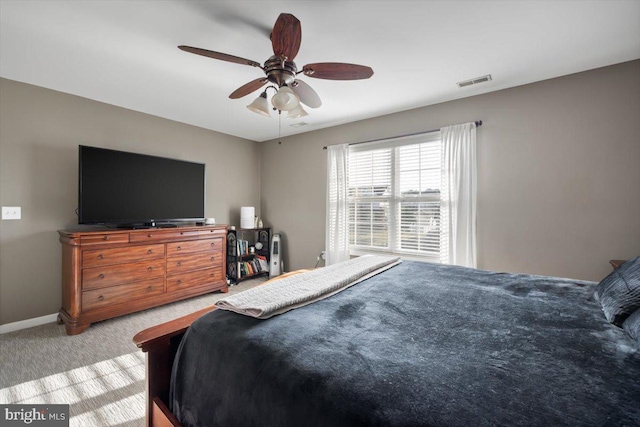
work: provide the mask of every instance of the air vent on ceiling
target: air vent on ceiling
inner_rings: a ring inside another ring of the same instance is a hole
[[[492,79],[491,75],[487,75],[483,76],[471,79],[465,81],[457,82],[458,87],[462,88],[468,86],[485,82],[491,81]]]
[[[294,127],[300,127],[308,125],[308,123],[304,122],[300,122],[292,124],[289,126]]]

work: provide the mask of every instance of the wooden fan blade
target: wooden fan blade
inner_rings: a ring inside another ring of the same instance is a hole
[[[303,67],[303,73],[310,77],[333,80],[350,80],[367,79],[371,77],[374,73],[370,67],[360,65],[344,63],[315,63],[313,64],[308,64]]]
[[[208,50],[204,49],[181,45],[177,47],[182,50],[187,52],[204,56],[220,60],[246,65],[257,67],[261,67],[261,64],[255,61],[250,60],[231,55]]]
[[[290,86],[294,93],[299,97],[301,102],[311,108],[318,108],[323,104],[317,93],[307,84],[303,81],[299,80],[295,80]]]
[[[249,82],[235,90],[235,91],[228,96],[232,99],[237,99],[245,96],[264,86],[268,82],[267,78],[262,77]]]
[[[299,50],[301,42],[301,25],[299,20],[294,15],[282,13],[279,16],[274,26],[271,36],[274,54],[278,57],[285,56],[287,61],[293,61]]]

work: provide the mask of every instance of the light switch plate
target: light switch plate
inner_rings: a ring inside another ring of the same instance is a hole
[[[7,207],[3,206],[2,209],[2,220],[20,220],[21,218],[21,207]]]

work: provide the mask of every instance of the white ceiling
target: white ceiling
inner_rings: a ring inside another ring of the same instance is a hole
[[[640,1],[346,1],[342,0],[290,1],[79,0],[71,1],[52,0],[38,1],[0,0],[0,73],[2,77],[52,89],[261,142],[278,137],[278,117],[264,118],[244,108],[261,92],[233,101],[227,95],[240,86],[263,75],[261,69],[211,59],[183,52],[176,47],[183,44],[235,55],[263,63],[272,53],[269,33],[281,11],[294,14],[302,23],[302,46],[295,60],[299,68],[311,62],[347,62],[371,66],[375,73],[371,80],[331,81],[299,76],[319,93],[324,105],[298,120],[282,119],[282,136],[285,136],[533,82],[640,58]],[[491,73],[494,81],[460,89],[456,82]],[[295,128],[289,124],[304,121],[309,125]]]

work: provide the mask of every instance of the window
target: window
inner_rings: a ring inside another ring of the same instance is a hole
[[[349,241],[351,251],[355,253],[372,252],[388,252],[405,255],[413,255],[441,262],[447,262],[444,247],[447,241],[443,237],[440,207],[441,151],[440,132],[403,138],[374,143],[355,145],[349,148],[347,189],[349,216]]]

